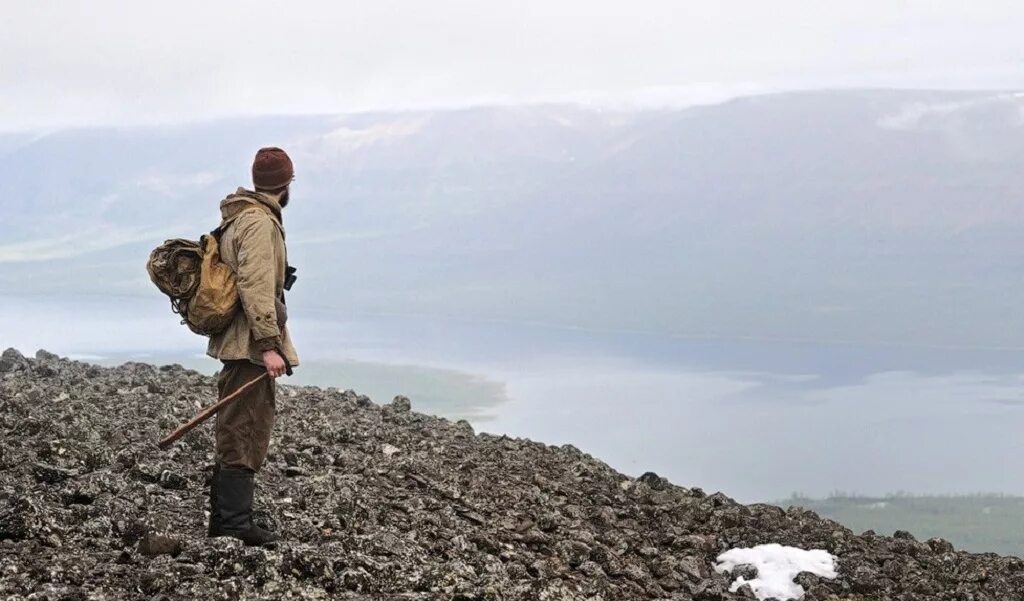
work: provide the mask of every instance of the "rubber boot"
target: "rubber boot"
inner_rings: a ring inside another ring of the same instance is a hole
[[[210,512],[208,528],[208,537],[216,537],[222,535],[222,528],[219,503],[218,502],[218,490],[220,474],[220,464],[215,464],[210,484],[209,501],[210,499]]]
[[[217,488],[217,502],[219,510],[220,524],[219,533],[215,536],[230,536],[241,540],[248,546],[259,546],[277,541],[280,537],[254,524],[252,520],[252,507],[255,483],[255,474],[250,470],[242,468],[220,467]]]

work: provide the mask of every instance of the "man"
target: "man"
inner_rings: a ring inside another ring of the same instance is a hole
[[[269,375],[216,415],[215,467],[210,490],[210,517],[208,535],[212,537],[229,536],[240,539],[248,545],[262,545],[279,539],[277,535],[255,525],[252,519],[255,476],[265,461],[275,417],[275,379],[299,363],[286,326],[287,316],[284,293],[288,267],[281,211],[289,202],[289,186],[294,177],[293,165],[287,154],[279,148],[269,147],[258,150],[252,167],[253,191],[240,188],[220,203],[222,216],[220,246],[221,260],[235,272],[241,307],[226,330],[211,337],[207,353],[224,364],[217,382],[221,399],[265,372]]]

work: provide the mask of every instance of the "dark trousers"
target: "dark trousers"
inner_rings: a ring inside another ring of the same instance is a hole
[[[215,429],[216,443],[215,449],[216,461],[224,467],[246,468],[255,472],[261,468],[267,456],[271,434],[275,420],[275,397],[276,385],[273,379],[268,378],[261,381],[246,391],[236,400],[217,413]],[[266,371],[265,367],[244,360],[226,361],[218,379],[219,398],[223,398]]]

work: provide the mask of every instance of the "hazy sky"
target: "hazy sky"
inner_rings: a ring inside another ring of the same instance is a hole
[[[1024,88],[1024,3],[1014,0],[863,0],[856,2],[809,0],[666,0],[642,1],[566,0],[300,1],[292,2],[187,0],[161,3],[111,0],[23,2],[0,0],[0,130],[61,126],[194,120],[226,115],[323,112],[527,100],[592,100],[604,102],[683,103],[748,92],[827,86],[877,86],[959,88]]]

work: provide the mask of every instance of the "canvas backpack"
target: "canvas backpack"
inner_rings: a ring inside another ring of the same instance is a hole
[[[146,266],[151,280],[170,299],[172,311],[182,317],[181,323],[186,325],[195,333],[206,336],[218,334],[228,327],[240,307],[235,275],[231,268],[221,260],[219,248],[220,237],[227,223],[222,223],[220,227],[201,237],[199,241],[180,239],[167,240],[151,252]]]

